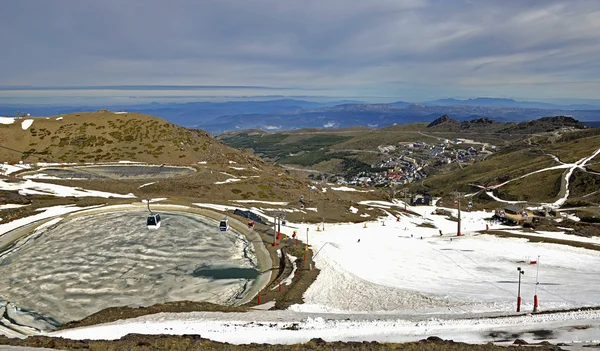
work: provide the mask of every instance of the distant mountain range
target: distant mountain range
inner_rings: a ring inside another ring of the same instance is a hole
[[[600,121],[600,106],[586,105],[559,105],[536,102],[522,102],[511,99],[495,98],[476,98],[466,100],[446,99],[417,103],[399,101],[387,104],[370,104],[359,101],[336,101],[321,103],[292,99],[284,99],[264,101],[197,102],[185,103],[154,103],[134,105],[88,106],[0,105],[0,115],[13,116],[18,113],[28,113],[34,116],[47,116],[86,111],[93,111],[107,108],[113,111],[123,110],[153,115],[182,126],[204,129],[213,134],[243,129],[284,130],[303,128],[335,128],[357,126],[382,127],[413,122],[430,122],[442,115],[448,115],[459,121],[486,118],[500,122],[518,122],[551,116],[571,116],[583,122]]]
[[[600,110],[600,105],[582,104],[577,104],[561,105],[548,103],[538,102],[517,101],[513,99],[501,98],[489,98],[479,97],[477,98],[463,100],[448,98],[450,99],[439,99],[434,101],[424,102],[423,105],[430,106],[471,106],[494,107],[517,108],[549,109],[574,110]]]

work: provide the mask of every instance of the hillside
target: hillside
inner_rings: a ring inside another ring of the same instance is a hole
[[[549,154],[556,156],[563,162],[573,162],[589,156],[600,147],[599,129],[587,128],[575,119],[563,116],[551,117],[519,123],[502,123],[484,118],[480,118],[462,122],[445,115],[428,124],[422,123],[407,124],[375,129],[361,129],[293,131],[274,133],[253,134],[242,132],[224,134],[216,137],[233,146],[248,149],[270,162],[286,165],[293,169],[303,169],[315,173],[341,176],[349,179],[361,171],[373,173],[382,171],[370,166],[385,160],[400,159],[405,155],[415,158],[419,164],[427,164],[423,169],[425,179],[405,185],[415,192],[427,192],[440,196],[447,195],[456,190],[472,193],[478,191],[472,184],[487,186],[509,180],[540,169],[560,165]],[[496,190],[495,194],[506,200],[522,200],[534,202],[555,201],[561,189],[560,179],[565,169],[558,169],[526,177]],[[600,194],[595,190],[600,184],[600,177],[591,172],[598,172],[597,162],[586,165],[586,170],[575,169],[571,177],[570,200],[600,203]],[[480,155],[457,163],[454,157],[472,147]],[[419,141],[424,142],[428,149],[405,147]],[[486,194],[478,195],[478,201],[485,202],[492,201]],[[440,156],[432,158],[431,153],[436,144]],[[484,154],[482,145],[488,149]],[[390,186],[383,181],[382,186]],[[400,173],[412,170],[406,169]]]
[[[363,219],[347,210],[353,202],[378,197],[375,193],[368,194],[341,192],[311,191],[308,180],[296,177],[280,167],[269,164],[257,156],[234,148],[214,139],[205,131],[177,126],[156,117],[135,113],[88,112],[60,116],[2,120],[0,127],[0,158],[9,163],[22,162],[33,168],[13,173],[18,177],[6,181],[19,182],[21,177],[44,174],[44,166],[38,171],[35,164],[46,162],[62,164],[49,167],[47,174],[68,174],[63,178],[44,179],[39,182],[80,187],[85,189],[122,194],[133,193],[138,199],[155,198],[168,198],[168,202],[187,205],[197,202],[207,202],[228,204],[228,200],[288,201],[296,213],[290,213],[289,219],[304,217],[309,222],[323,219],[359,221]],[[102,199],[47,196],[43,193],[31,195],[20,195],[13,191],[0,190],[0,202],[26,204],[30,206],[5,210],[0,223],[35,213],[35,208],[74,203],[84,206],[105,203],[131,202],[130,199]],[[188,172],[160,171],[160,167],[148,167],[144,170],[125,165],[111,166],[84,167],[83,163],[119,162],[123,160],[170,166],[175,165],[186,166]],[[320,209],[328,208],[327,212],[300,213],[300,196],[311,200],[304,205]],[[72,176],[83,173],[85,177]],[[117,171],[106,171],[111,167]]]
[[[10,124],[0,124],[0,156],[2,160],[13,163],[22,160],[28,162],[97,162],[126,160],[156,163],[191,164],[203,161],[217,162],[240,161],[246,157],[235,150],[212,139],[208,133],[200,130],[183,128],[156,117],[137,113],[116,113],[106,112],[86,112],[49,117],[39,117],[19,119]]]

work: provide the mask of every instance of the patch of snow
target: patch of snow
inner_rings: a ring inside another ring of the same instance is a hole
[[[19,171],[33,168],[30,164],[24,164],[12,165],[5,163],[1,165],[0,166],[0,174],[5,175],[6,175]]]
[[[571,220],[574,221],[579,222],[580,220],[580,218],[575,215],[571,214],[566,214],[566,217]]]
[[[322,188],[322,192],[324,193],[328,190],[326,188]]]
[[[241,181],[241,179],[235,178],[230,178],[224,181],[220,181],[213,183],[216,184],[224,184],[234,182]]]
[[[237,162],[229,160],[228,163],[231,164],[236,164]]]
[[[288,205],[288,202],[277,202],[271,201],[253,200],[232,200],[230,201],[241,203],[261,203],[273,205]]]
[[[342,187],[331,187],[331,190],[342,191],[359,192],[372,192],[375,190],[359,190],[357,189],[344,186],[340,186]]]
[[[318,212],[317,208],[312,207],[310,208],[306,207],[308,208],[304,208],[307,210],[314,211],[314,212]]]
[[[60,116],[55,119],[57,120],[62,120],[63,118],[64,117]]]
[[[2,204],[4,205],[0,205],[0,210],[16,208],[25,207],[23,206],[28,206],[30,205],[18,204]]]
[[[358,213],[358,209],[352,206],[350,206],[349,210],[353,213],[355,214]]]
[[[144,163],[146,162],[132,161],[125,160],[121,160],[116,163],[123,164],[137,164]],[[92,163],[90,164],[94,164],[96,163]]]
[[[27,130],[32,124],[34,120],[32,119],[29,119],[22,121],[21,126],[23,130]]]
[[[291,263],[292,263],[293,269],[289,276],[283,281],[282,282],[283,285],[289,285],[291,284],[296,272],[297,268],[295,261],[299,258],[297,257],[292,255],[288,253],[287,252],[287,256]]]
[[[207,164],[207,161],[198,161],[200,162],[196,162],[199,164]]]
[[[231,168],[237,170],[244,170],[247,168],[243,167],[235,167],[231,166],[228,168]]]
[[[127,114],[127,112],[123,111],[116,111],[118,112],[114,112],[114,114]]]
[[[526,201],[513,201],[503,200],[494,195],[493,192],[489,191],[488,191],[486,192],[485,192],[488,196],[497,201],[503,203],[513,204],[526,203]]]
[[[99,206],[82,207],[78,207],[73,205],[63,205],[59,206],[55,206],[46,208],[42,208],[38,209],[38,214],[14,220],[8,223],[0,224],[0,239],[6,233],[10,231],[25,225],[44,219],[69,213],[78,211],[84,209],[94,208]]]
[[[130,193],[125,195],[113,193],[83,189],[79,187],[72,187],[60,185],[37,182],[28,179],[23,182],[13,183],[0,180],[0,190],[17,191],[22,195],[32,194],[49,195],[61,197],[67,197],[71,196],[76,197],[102,197],[106,198],[110,197],[121,198],[135,198],[136,196]]]
[[[215,204],[205,203],[194,203],[195,206],[207,208],[216,210],[221,211],[232,211],[236,209],[247,210],[243,207],[235,207]]]
[[[64,218],[62,217],[58,217],[51,220],[36,227],[35,230],[36,232],[48,227],[49,227],[59,222]]]
[[[166,200],[168,199],[166,198],[152,198],[154,199],[149,199],[151,204],[152,203]],[[144,203],[147,203],[147,200],[145,199],[140,202]]]
[[[26,175],[21,178],[26,179],[63,179],[58,177],[47,175],[49,174],[41,173],[36,173],[32,175]]]
[[[139,186],[139,188],[145,187],[156,183],[158,182],[149,182],[151,183],[146,183]]]
[[[370,215],[366,213],[364,213],[359,216],[361,217],[370,217]]]
[[[15,122],[15,118],[13,117],[0,117],[0,124],[5,124],[5,125],[9,124],[13,124]]]

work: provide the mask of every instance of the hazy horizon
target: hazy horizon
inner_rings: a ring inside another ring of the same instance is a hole
[[[41,86],[18,87],[0,86],[0,104],[7,105],[63,105],[67,106],[92,105],[127,105],[157,103],[222,102],[239,101],[265,101],[285,99],[290,99],[317,102],[354,101],[368,103],[391,103],[401,101],[412,103],[419,103],[444,99],[466,100],[479,98],[512,99],[518,102],[538,102],[559,105],[584,104],[600,106],[600,99],[568,98],[544,98],[507,96],[463,95],[433,96],[422,99],[409,99],[398,96],[330,95],[315,95],[306,93],[323,92],[317,90],[310,91],[290,89],[282,89],[266,87],[234,87],[196,86],[150,86],[73,86],[65,87]],[[254,95],[256,91],[273,92],[273,94]],[[283,90],[292,94],[276,94]]]
[[[309,96],[321,99],[367,99],[371,102],[408,101],[415,102],[449,98],[496,97],[527,101],[569,99],[600,99],[600,35],[600,2],[593,0],[545,0],[515,1],[495,0],[385,0],[374,2],[354,0],[312,0],[283,2],[275,0],[222,1],[179,1],[175,3],[153,0],[85,2],[70,0],[22,0],[3,2],[0,13],[2,58],[0,99],[15,101],[37,101],[73,103],[103,99],[103,103],[131,101],[130,96],[146,100],[151,96],[164,101],[174,95],[182,99],[237,99],[253,96]],[[137,90],[64,89],[64,87],[139,86],[166,86],[210,86],[184,94],[171,90],[153,90],[153,95]],[[35,87],[63,87],[59,90]]]

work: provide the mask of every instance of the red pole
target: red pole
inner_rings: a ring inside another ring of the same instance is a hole
[[[279,284],[278,291],[281,292],[282,291],[282,287],[280,282]]]
[[[298,240],[296,238],[296,246],[298,246]]]
[[[304,261],[306,261],[306,253],[304,253]]]
[[[257,303],[259,306],[261,302],[260,299],[260,295],[261,294],[257,295]]]
[[[538,296],[536,295],[534,295],[534,307],[533,312],[537,312],[539,305],[538,300]]]
[[[517,301],[517,308],[516,312],[520,312],[521,298],[522,297],[518,296]]]

